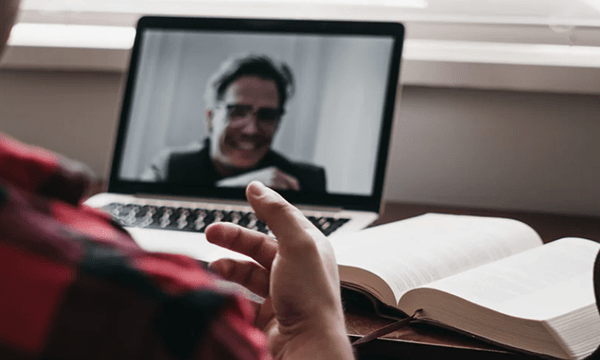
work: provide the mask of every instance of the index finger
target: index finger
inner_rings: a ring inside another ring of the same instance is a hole
[[[262,233],[243,228],[235,224],[222,222],[212,224],[206,229],[205,234],[208,241],[212,243],[236,252],[249,256],[269,271],[277,251],[277,242],[268,236]]]
[[[246,192],[247,198],[259,218],[266,223],[277,239],[279,247],[279,251],[283,253],[294,248],[309,246],[313,247],[316,245],[315,240],[321,239],[325,239],[324,235],[308,220],[300,210],[290,204],[281,196],[258,181],[253,181],[247,188]]]

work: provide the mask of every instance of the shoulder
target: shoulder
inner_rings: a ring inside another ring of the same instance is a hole
[[[81,202],[90,186],[90,180],[94,177],[92,172],[85,164],[58,155],[45,149],[23,143],[6,135],[0,133],[0,178],[7,182],[25,190],[61,200],[75,205]]]
[[[168,148],[160,152],[152,161],[150,166],[142,175],[142,179],[153,181],[169,181],[176,180],[178,174],[186,174],[194,168],[203,168],[208,161],[208,148],[202,144],[196,142],[185,146]]]
[[[186,160],[200,156],[204,152],[208,152],[208,149],[199,143],[193,143],[186,146],[179,147],[169,148],[163,151],[159,156],[159,157],[163,158],[165,162],[179,161]]]
[[[3,327],[12,329],[10,334],[0,332],[0,359],[15,353],[40,353],[49,358],[65,358],[67,352],[83,359],[97,357],[97,339],[102,338],[103,353],[122,354],[141,348],[143,354],[156,354],[172,359],[267,359],[266,337],[252,325],[254,314],[250,303],[221,285],[194,259],[181,255],[147,252],[138,247],[124,230],[113,222],[107,214],[82,206],[76,207],[11,186],[4,186],[0,180],[0,207],[18,211],[0,211],[0,223],[10,222],[9,236],[0,237],[0,259],[4,268],[0,273],[0,283],[3,293],[0,312]],[[31,328],[38,328],[45,323],[49,332],[42,332],[32,341]],[[23,313],[23,303],[29,308],[47,310]],[[55,217],[49,209],[60,209],[60,218]],[[92,327],[96,331],[77,331]],[[118,332],[110,331],[117,328],[126,330]]]

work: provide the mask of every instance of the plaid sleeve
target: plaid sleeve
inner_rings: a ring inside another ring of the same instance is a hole
[[[72,204],[78,204],[89,190],[92,172],[83,164],[63,158],[51,152],[44,149],[27,145],[0,133],[0,178],[26,191],[35,192],[41,195],[53,197]]]
[[[0,359],[264,359],[269,359],[264,334],[252,326],[253,314],[251,306],[246,300],[218,287],[212,275],[199,267],[198,262],[185,256],[145,252],[136,245],[127,234],[102,212],[59,199],[64,193],[49,195],[42,185],[61,163],[49,155],[38,163],[31,152],[24,151],[30,162],[23,171],[23,162],[11,160],[19,170],[29,174],[12,174],[4,167],[0,173]],[[0,164],[6,164],[6,155],[19,157],[0,143]],[[39,172],[38,182],[28,179]],[[61,180],[68,184],[68,176]],[[50,193],[57,189],[50,186]]]

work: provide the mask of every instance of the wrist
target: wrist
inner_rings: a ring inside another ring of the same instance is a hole
[[[292,341],[288,342],[283,350],[280,354],[274,354],[276,359],[287,360],[300,360],[304,359],[321,360],[337,359],[342,360],[353,360],[354,358],[352,347],[347,335],[338,333],[332,334],[314,333],[316,334],[306,337],[302,336],[297,338],[298,341]]]
[[[347,335],[345,324],[342,316],[334,316],[329,318],[322,318],[319,324],[315,324],[305,327],[306,331],[294,334],[289,334],[291,338],[286,343],[280,354],[274,354],[274,358],[287,360],[298,359],[332,359],[349,360],[354,359],[353,353],[350,341]]]

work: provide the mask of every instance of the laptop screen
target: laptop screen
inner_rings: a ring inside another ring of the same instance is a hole
[[[162,194],[243,200],[243,187],[252,179],[259,179],[297,204],[332,206],[359,209],[380,207],[398,77],[403,31],[401,24],[312,21],[181,18],[147,17],[140,20],[133,51],[114,157],[109,192]]]

